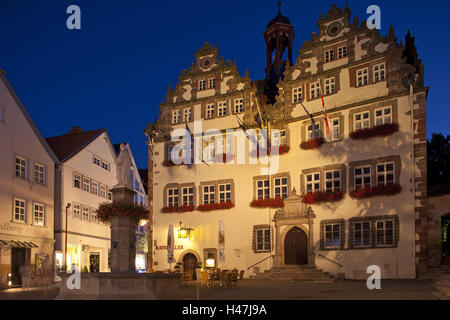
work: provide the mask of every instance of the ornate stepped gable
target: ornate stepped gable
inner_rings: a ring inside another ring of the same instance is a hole
[[[414,78],[414,73],[418,71],[418,78],[414,83],[414,89],[423,88],[424,66],[418,57],[413,37],[408,33],[405,39],[405,47],[401,41],[398,45],[392,24],[389,29],[388,34],[382,37],[379,31],[368,29],[364,20],[360,26],[358,17],[354,17],[353,22],[350,22],[351,12],[347,5],[343,11],[334,4],[324,18],[321,13],[317,23],[319,34],[312,32],[312,39],[303,42],[294,65],[290,64],[289,59],[285,62],[283,77],[279,79],[276,85],[278,93],[273,101],[264,93],[270,90],[267,79],[252,81],[248,76],[248,71],[243,78],[239,74],[236,64],[227,59],[224,63],[223,56],[219,61],[219,51],[217,46],[213,47],[207,42],[195,54],[195,64],[191,63],[190,69],[182,72],[178,78],[178,83],[173,91],[170,86],[166,95],[166,102],[162,101],[160,107],[161,111],[157,122],[150,125],[146,130],[147,135],[152,130],[159,133],[152,136],[158,141],[170,139],[169,135],[171,126],[170,112],[177,106],[203,99],[197,97],[198,81],[206,76],[216,76],[216,87],[214,96],[223,96],[220,89],[221,82],[224,81],[228,88],[226,94],[231,94],[238,91],[238,86],[256,94],[259,100],[265,117],[280,125],[284,122],[293,118],[292,113],[296,104],[291,102],[292,87],[325,76],[330,70],[337,75],[343,69],[353,68],[378,58],[384,58],[386,63],[386,79],[389,94],[406,93],[409,89],[409,83]],[[348,62],[324,71],[324,47],[331,46],[338,44],[346,45]],[[253,106],[255,97],[252,95],[251,101],[245,101],[251,106],[245,108],[244,119],[245,124],[249,126],[256,126],[254,119],[255,110]],[[278,16],[268,26],[266,31],[273,28]],[[356,46],[361,52],[360,56],[356,56]],[[330,111],[334,108],[330,106],[326,109]],[[288,24],[288,20],[279,23]]]

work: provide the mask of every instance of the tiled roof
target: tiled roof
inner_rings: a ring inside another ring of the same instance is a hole
[[[46,138],[47,143],[56,155],[61,162],[65,161],[72,157],[80,151],[100,134],[106,130],[104,129],[98,129],[94,130],[77,132],[70,132],[64,135]]]

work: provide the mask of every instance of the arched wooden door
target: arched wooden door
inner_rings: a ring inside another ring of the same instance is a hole
[[[286,234],[284,242],[285,260],[285,265],[301,265],[308,264],[308,240],[306,235],[304,231],[298,228],[294,227]]]
[[[189,271],[193,271],[193,279],[196,280],[196,276],[195,269],[198,264],[198,261],[195,255],[191,253],[187,253],[183,258],[183,264],[184,272]]]

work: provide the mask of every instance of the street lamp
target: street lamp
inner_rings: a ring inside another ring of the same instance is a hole
[[[68,227],[68,210],[71,206],[71,203],[67,203],[66,207],[65,224],[65,248],[64,253],[65,255],[64,259],[65,263],[65,270],[67,273],[67,245]]]

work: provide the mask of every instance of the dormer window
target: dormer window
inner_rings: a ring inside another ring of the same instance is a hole
[[[206,80],[200,80],[199,83],[199,88],[200,92],[201,90],[205,90],[206,88]]]
[[[172,113],[172,124],[178,124],[180,121],[180,110],[173,110]]]
[[[207,119],[214,118],[215,110],[215,105],[213,104],[210,104],[206,105],[206,117]]]
[[[297,103],[302,101],[302,87],[298,87],[293,89],[292,99],[292,103]]]
[[[209,86],[209,89],[215,88],[215,80],[217,79],[213,78],[210,78],[208,82]]]
[[[227,114],[227,102],[225,101],[223,102],[219,102],[218,105],[218,116],[226,116]]]
[[[184,122],[188,122],[192,120],[192,109],[190,108],[185,108],[183,111],[183,120]]]
[[[347,57],[347,46],[343,46],[338,48],[338,59],[345,58],[343,57]]]
[[[334,78],[325,79],[325,95],[329,95],[335,93],[335,78],[333,77]]]
[[[374,73],[374,78],[375,82],[382,81],[386,80],[385,79],[385,64],[383,63],[381,64],[376,65],[373,67]]]
[[[329,62],[334,60],[334,50],[333,49],[325,51],[325,62]]]
[[[310,84],[310,98],[313,99],[318,98],[320,95],[320,87],[319,82],[315,82]]]

